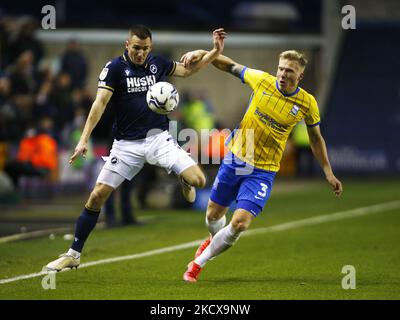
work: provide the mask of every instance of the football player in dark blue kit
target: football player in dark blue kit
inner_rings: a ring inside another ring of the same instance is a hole
[[[222,52],[226,35],[225,31],[221,28],[213,31],[213,41],[214,47],[199,61],[189,66],[157,55],[150,54],[152,47],[152,36],[150,31],[146,26],[138,25],[130,29],[125,52],[119,57],[107,62],[100,74],[96,98],[92,106],[80,139],[69,162],[71,163],[80,155],[86,155],[88,141],[92,131],[97,124],[108,104],[115,110],[115,120],[113,126],[114,142],[108,158],[98,177],[96,184],[83,210],[76,223],[75,236],[71,248],[57,259],[47,264],[47,269],[59,271],[65,268],[71,268],[78,267],[80,263],[80,254],[87,237],[96,225],[101,208],[111,193],[126,179],[132,179],[142,168],[145,162],[165,168],[169,172],[173,171],[177,174],[182,185],[182,190],[185,197],[189,202],[195,202],[195,187],[202,188],[205,184],[205,176],[197,164],[185,151],[180,148],[168,132],[169,122],[167,116],[158,114],[151,111],[146,102],[146,92],[155,82],[165,81],[167,76],[188,77],[214,60]]]

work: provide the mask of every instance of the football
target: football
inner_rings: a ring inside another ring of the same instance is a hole
[[[147,92],[146,98],[149,108],[154,112],[165,115],[168,114],[177,108],[179,101],[179,94],[176,88],[171,84],[167,82],[158,82],[151,86]]]

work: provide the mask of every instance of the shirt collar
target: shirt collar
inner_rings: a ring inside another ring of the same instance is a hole
[[[286,97],[289,97],[294,95],[298,93],[300,89],[299,85],[297,88],[296,88],[294,92],[290,93],[285,93],[280,89],[279,84],[277,79],[276,82],[276,87],[280,93]]]

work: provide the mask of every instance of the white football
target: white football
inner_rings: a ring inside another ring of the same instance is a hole
[[[176,88],[171,84],[167,82],[158,82],[151,86],[147,92],[146,98],[148,106],[153,112],[164,115],[168,114],[177,108],[179,101],[179,94]]]

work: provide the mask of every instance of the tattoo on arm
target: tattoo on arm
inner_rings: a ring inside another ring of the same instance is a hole
[[[241,67],[236,64],[231,64],[229,70],[230,73],[235,76],[239,78],[240,78],[241,73],[242,71],[242,67]]]

